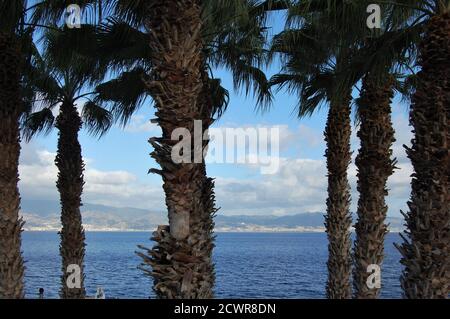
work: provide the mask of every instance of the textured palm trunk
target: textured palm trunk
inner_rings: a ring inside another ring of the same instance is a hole
[[[381,84],[372,74],[367,74],[363,81],[362,89],[360,97],[361,101],[359,110],[361,123],[358,134],[361,144],[358,155],[355,161],[358,171],[357,189],[359,193],[359,198],[357,211],[358,219],[355,226],[356,238],[354,245],[354,261],[353,282],[355,298],[367,299],[378,298],[380,291],[375,278],[376,274],[372,275],[373,270],[368,265],[375,265],[381,268],[384,256],[384,240],[387,229],[385,222],[388,207],[385,201],[388,191],[386,187],[387,180],[393,173],[395,162],[392,158],[392,145],[394,141],[394,131],[391,120],[391,101],[393,97],[393,81],[388,75]]]
[[[82,219],[80,211],[81,203],[81,196],[84,184],[83,177],[84,164],[82,159],[81,148],[78,139],[78,133],[82,125],[80,117],[77,110],[71,102],[61,104],[60,113],[57,119],[56,125],[59,131],[58,148],[55,162],[58,169],[57,187],[60,194],[62,229],[60,233],[61,239],[60,248],[60,252],[62,259],[62,270],[60,296],[64,299],[81,299],[85,297],[84,274],[85,235],[82,223]],[[75,265],[80,270],[79,274],[79,283],[78,287],[75,276],[78,275],[76,268],[67,268],[71,265]]]
[[[21,251],[21,235],[23,222],[19,215],[20,197],[18,187],[19,176],[18,170],[20,147],[19,121],[21,106],[20,83],[20,50],[13,36],[8,35],[0,32],[0,117],[1,121],[0,130],[0,298],[24,298],[24,266]]]
[[[152,238],[157,244],[145,254],[139,253],[144,260],[143,269],[154,278],[154,290],[159,298],[213,298],[214,272],[212,260],[213,238],[212,232],[213,228],[214,202],[213,181],[207,178],[204,162],[194,163],[194,155],[201,156],[205,143],[200,140],[199,148],[194,144],[194,120],[201,120],[204,131],[212,124],[210,111],[201,95],[205,89],[203,78],[204,74],[204,62],[202,57],[201,28],[201,9],[199,0],[159,0],[148,2],[148,26],[150,45],[153,53],[152,62],[154,69],[152,81],[147,82],[147,86],[156,104],[156,120],[163,132],[162,138],[152,138],[150,142],[154,148],[152,156],[162,168],[150,171],[162,175],[170,226],[160,226]],[[173,148],[178,141],[172,141],[171,136],[176,128],[186,128],[191,134],[191,162],[175,163],[171,156]],[[144,269],[148,265],[152,270]]]
[[[405,216],[408,229],[404,243],[399,248],[403,256],[401,261],[405,268],[401,280],[404,296],[408,298],[448,298],[450,286],[450,129],[450,15],[448,12],[433,17],[429,23],[427,32],[420,47],[420,59],[421,71],[418,75],[418,84],[411,106],[410,120],[414,130],[414,138],[412,142],[412,149],[406,149],[414,169],[411,198],[408,203],[409,211]]]
[[[205,291],[205,298],[213,298],[214,294],[213,291],[215,283],[215,268],[212,260],[213,256],[213,250],[215,246],[214,223],[214,218],[218,210],[215,204],[215,194],[214,190],[215,184],[213,179],[207,176],[206,165],[204,159],[200,165],[201,180],[200,184],[201,189],[199,194],[201,203],[198,220],[195,233],[199,240],[197,242],[197,250],[201,256],[201,260],[204,261],[202,265],[203,291]],[[213,109],[211,97],[211,90],[209,86],[209,78],[205,59],[203,58],[203,63],[200,68],[202,84],[202,89],[198,101],[204,127],[203,135],[205,135],[205,131],[208,130],[213,123]],[[206,155],[209,140],[203,140],[202,149],[202,154]]]
[[[326,289],[327,298],[334,299],[346,299],[351,298],[351,285],[350,281],[351,271],[351,241],[350,237],[351,219],[351,215],[349,210],[350,202],[350,188],[347,175],[347,171],[351,160],[350,143],[351,130],[350,113],[350,103],[351,99],[350,92],[339,101],[331,101],[325,133],[325,137],[327,144],[326,154],[328,174],[328,183],[327,214],[325,220],[325,224],[329,242],[328,249],[329,258],[327,263],[328,271],[328,277]]]

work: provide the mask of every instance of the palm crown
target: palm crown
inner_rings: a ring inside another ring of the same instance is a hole
[[[87,130],[94,135],[102,135],[112,126],[112,117],[108,110],[95,100],[95,88],[105,77],[107,73],[107,64],[94,57],[99,54],[96,44],[96,34],[94,26],[85,25],[80,29],[47,30],[43,38],[45,48],[42,56],[36,49],[26,70],[25,86],[35,92],[30,101],[26,99],[24,104],[28,105],[28,111],[23,123],[23,134],[28,141],[37,133],[48,133],[54,123],[53,109],[63,103],[77,104],[84,99],[86,100],[82,107],[82,116]],[[66,52],[61,52],[62,48],[70,48]],[[73,47],[76,42],[78,47]]]

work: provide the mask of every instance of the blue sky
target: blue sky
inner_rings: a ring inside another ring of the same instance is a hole
[[[214,71],[215,76],[222,79],[223,86],[230,90],[231,96],[230,104],[226,113],[214,126],[221,127],[277,126],[281,128],[281,162],[280,169],[275,175],[262,175],[258,167],[249,165],[227,164],[213,164],[208,166],[208,174],[216,179],[217,206],[222,207],[220,214],[282,215],[309,212],[324,212],[326,195],[325,144],[323,136],[328,108],[323,108],[310,118],[299,120],[295,114],[296,96],[283,91],[276,94],[272,108],[265,113],[255,112],[255,99],[251,96],[247,97],[233,90],[232,79],[227,70],[219,69]],[[148,169],[158,167],[148,154],[153,150],[147,141],[150,137],[159,135],[159,129],[148,123],[155,116],[151,101],[148,101],[133,118],[127,128],[115,127],[100,140],[90,137],[82,130],[80,139],[86,164],[86,182],[83,200],[87,202],[116,206],[136,207],[165,212],[164,196],[159,175],[147,175]],[[56,147],[57,135],[54,131],[49,136],[36,138],[29,144],[22,143],[23,147],[20,170],[21,176],[20,188],[23,198],[42,199],[57,199],[58,195],[55,187],[56,169],[53,163]],[[400,170],[396,172],[389,182],[391,193],[387,200],[390,208],[389,215],[398,217],[400,209],[404,209],[409,195],[409,184],[411,168],[401,145],[409,143],[411,136],[408,124],[408,107],[397,99],[393,102],[393,119],[398,141],[394,144],[394,152],[399,161]],[[349,177],[352,185],[353,211],[358,197],[356,190],[356,170],[353,163],[349,170]],[[353,130],[352,149],[355,155],[358,148],[358,141]],[[274,32],[283,27],[278,16],[274,18]],[[268,75],[274,74],[280,66],[276,64],[267,70]]]

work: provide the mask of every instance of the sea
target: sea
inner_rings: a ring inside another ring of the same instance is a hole
[[[214,260],[216,267],[216,279],[215,298],[221,298],[292,299],[297,298],[308,299],[325,298],[325,287],[327,276],[327,239],[325,233],[217,233],[216,246],[214,253]],[[142,259],[135,254],[138,249],[137,245],[152,247],[149,232],[86,232],[85,283],[87,294],[94,295],[98,287],[103,287],[107,298],[132,299],[146,299],[155,297],[152,288],[152,279],[138,269]],[[25,281],[27,298],[37,298],[39,288],[44,288],[46,298],[58,298],[61,268],[59,253],[59,235],[55,232],[38,232],[24,231],[23,236],[23,251],[26,262],[26,270]],[[385,246],[385,259],[382,267],[381,298],[401,298],[400,277],[402,268],[399,262],[401,256],[393,244],[401,242],[400,236],[395,233],[387,234]]]

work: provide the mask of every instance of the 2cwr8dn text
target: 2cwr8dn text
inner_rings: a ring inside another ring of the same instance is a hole
[[[226,304],[219,304],[218,310],[216,308],[218,314],[276,314],[276,304],[252,304],[248,303],[238,304],[228,303]]]

